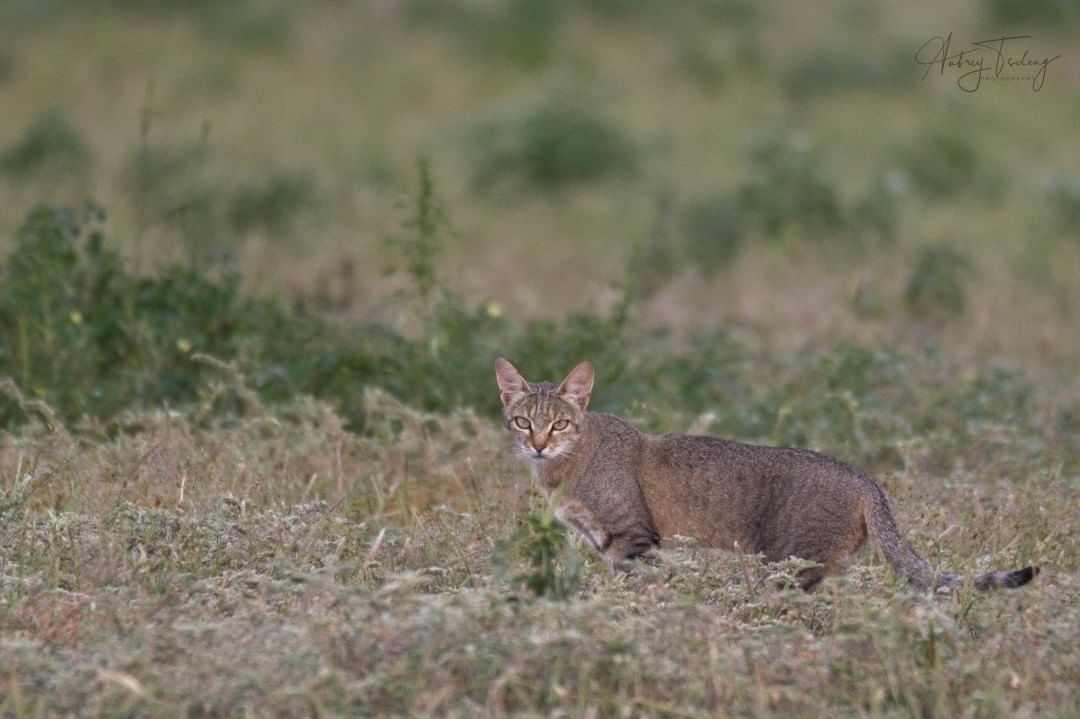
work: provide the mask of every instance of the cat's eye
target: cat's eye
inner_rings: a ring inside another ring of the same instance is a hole
[[[552,430],[556,431],[560,431],[564,430],[569,426],[570,422],[565,419],[560,419],[552,424]]]
[[[519,416],[512,419],[513,420],[514,425],[523,430],[528,429],[532,426],[528,419],[524,417]]]

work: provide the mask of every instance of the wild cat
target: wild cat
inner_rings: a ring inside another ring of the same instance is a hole
[[[560,384],[527,381],[506,359],[498,358],[495,367],[506,423],[530,463],[536,484],[556,504],[555,517],[579,532],[615,572],[621,560],[634,558],[676,535],[693,538],[698,546],[762,554],[770,562],[794,556],[818,563],[798,574],[799,585],[809,592],[827,575],[839,573],[870,536],[879,546],[894,573],[919,589],[941,589],[962,585],[965,575],[938,572],[902,540],[884,490],[869,476],[834,458],[804,449],[758,446],[718,438],[680,434],[649,435],[614,415],[587,411],[595,374],[591,363],[581,362]],[[974,586],[981,590],[1026,585],[1039,571],[1030,566],[1020,570],[982,572],[971,577]]]

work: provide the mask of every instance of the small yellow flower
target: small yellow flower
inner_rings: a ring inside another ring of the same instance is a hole
[[[490,318],[496,319],[502,316],[503,312],[503,307],[498,301],[489,301],[485,307],[485,311]]]
[[[191,342],[185,338],[179,338],[176,343],[177,348],[183,353],[187,353],[191,351],[193,347]]]
[[[78,325],[82,324],[84,318],[81,312],[77,310],[70,312],[70,319],[73,324]]]
[[[46,396],[47,392],[46,387],[38,385],[34,389],[34,393],[41,397]]]

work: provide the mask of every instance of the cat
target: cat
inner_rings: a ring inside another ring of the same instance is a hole
[[[592,364],[583,361],[559,384],[526,381],[510,362],[500,357],[494,365],[507,428],[512,432],[523,455],[529,459],[537,486],[555,505],[555,518],[581,534],[615,574],[623,561],[635,558],[677,536],[692,538],[698,546],[762,554],[768,562],[797,556],[817,564],[798,573],[798,584],[809,592],[827,575],[840,573],[869,537],[877,543],[894,573],[918,589],[946,589],[964,584],[965,575],[938,572],[902,540],[884,490],[869,476],[834,458],[805,449],[759,446],[711,437],[680,434],[650,435],[612,414],[587,411],[595,376]],[[1030,566],[1019,570],[976,573],[970,580],[978,590],[1020,586],[1030,582],[1040,569]]]

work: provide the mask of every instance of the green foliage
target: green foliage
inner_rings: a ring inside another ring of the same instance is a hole
[[[552,55],[556,45],[562,12],[562,0],[509,0],[502,16],[493,19],[491,26],[487,29],[489,46],[495,51],[522,65],[535,66],[543,63]]]
[[[408,274],[420,304],[420,311],[425,317],[431,309],[437,287],[436,265],[440,250],[439,232],[449,228],[448,220],[435,195],[434,181],[431,173],[430,162],[426,157],[418,161],[419,185],[416,197],[414,214],[405,224],[406,234],[402,237],[389,239],[390,246],[398,250],[404,262],[404,271]]]
[[[434,270],[444,220],[426,163],[422,163],[415,212],[398,242],[423,320],[419,336],[409,336],[384,325],[366,324],[344,329],[281,308],[277,303],[242,296],[238,274],[188,266],[167,267],[155,276],[133,275],[106,245],[99,227],[101,210],[80,214],[70,210],[45,208],[33,212],[18,234],[16,245],[4,268],[0,294],[0,376],[11,375],[27,391],[45,400],[69,421],[86,415],[107,420],[131,404],[195,406],[211,368],[191,360],[195,353],[242,365],[253,390],[266,400],[282,401],[303,393],[335,398],[354,429],[365,421],[358,402],[367,387],[377,385],[421,408],[443,410],[469,405],[495,410],[498,395],[491,390],[491,363],[498,354],[529,358],[529,369],[555,376],[587,356],[602,363],[601,379],[617,389],[627,369],[625,319],[633,288],[627,284],[623,300],[607,318],[581,313],[560,324],[540,320],[517,329],[483,311],[468,311],[454,294],[442,288]],[[628,382],[625,394],[613,390],[614,406],[623,406],[641,387]],[[0,415],[0,426],[26,420],[14,406]]]
[[[201,262],[221,251],[217,242],[221,226],[221,190],[210,178],[210,151],[204,143],[188,145],[163,145],[144,143],[132,154],[125,171],[126,183],[131,195],[140,229],[162,225],[179,231],[190,261]]]
[[[59,109],[51,109],[39,115],[25,131],[21,139],[0,153],[0,174],[21,178],[37,173],[46,172],[53,174],[71,173],[77,174],[85,170],[90,162],[90,152],[81,136]]]
[[[660,4],[646,0],[578,0],[581,5],[608,18],[620,18],[639,14],[655,26],[673,25],[680,26],[705,22],[724,22],[742,24],[759,18],[760,8],[748,0],[685,0],[677,5]]]
[[[245,354],[258,356],[269,346],[288,348],[290,329],[301,330],[301,324],[290,321],[271,303],[244,298],[238,290],[239,278],[231,274],[215,280],[187,268],[170,268],[157,277],[137,277],[126,271],[115,253],[106,248],[99,226],[103,212],[94,206],[79,214],[68,209],[43,208],[33,212],[16,236],[16,244],[3,270],[4,283],[0,289],[0,375],[12,375],[25,390],[43,398],[68,420],[86,415],[107,418],[134,402],[182,404],[194,403],[204,370],[189,357],[195,351],[229,358]],[[0,425],[22,419],[8,410],[0,414]]]
[[[720,57],[710,41],[712,37],[706,33],[699,34],[687,32],[679,37],[676,48],[680,67],[705,90],[714,91],[720,89],[729,71],[726,63]]]
[[[965,255],[946,245],[928,245],[921,249],[907,280],[904,292],[904,299],[908,309],[915,316],[940,319],[964,313],[967,302],[967,280],[972,270],[971,262]]]
[[[231,0],[227,2],[208,2],[202,0],[203,7],[198,9],[201,28],[209,35],[221,41],[254,49],[280,50],[287,47],[292,37],[295,8],[294,4],[281,0]],[[183,10],[188,4],[180,2],[174,4]]]
[[[1071,0],[982,0],[982,9],[991,24],[998,25],[1003,23],[1011,25],[1021,24],[1021,26],[1038,25],[1044,28],[1063,30],[1080,22],[1080,8]]]
[[[412,0],[407,5],[408,17],[414,22],[437,29],[448,29],[458,36],[469,50],[481,52],[489,62],[508,61],[526,69],[538,67],[546,63],[555,53],[569,0],[512,0],[502,3],[478,3],[456,0]]]
[[[535,186],[544,189],[552,189],[574,182],[583,181],[630,170],[635,166],[636,149],[629,139],[614,125],[602,116],[560,101],[550,101],[527,110],[482,124],[473,132],[474,181],[483,189],[504,182]]]
[[[684,208],[682,216],[682,236],[687,257],[691,263],[707,276],[731,263],[741,249],[748,223],[747,213],[737,197],[730,194],[715,194],[691,202]]]
[[[962,134],[952,126],[935,125],[925,129],[921,135],[898,155],[898,161],[908,174],[913,189],[929,200],[943,200],[970,194],[988,197],[996,196],[1002,188],[1002,182],[989,166],[969,136]]]
[[[751,177],[740,187],[740,200],[746,211],[768,236],[778,237],[793,227],[813,238],[821,238],[843,227],[844,220],[837,190],[833,181],[827,174],[808,134],[802,131],[775,130],[764,133],[755,138],[750,154],[752,165]]]
[[[169,145],[144,143],[132,154],[125,171],[125,183],[130,191],[138,223],[141,229],[164,227],[179,234],[189,263],[204,265],[227,259],[234,243],[230,241],[233,235],[259,231],[276,238],[293,234],[302,221],[310,218],[319,205],[319,196],[314,182],[304,173],[281,171],[271,172],[264,179],[228,187],[218,180],[212,149],[204,141],[196,144]]]
[[[852,210],[852,222],[860,240],[874,240],[882,244],[891,244],[896,240],[901,218],[901,197],[906,188],[906,183],[901,173],[890,173],[876,179],[857,200]]]
[[[6,11],[23,22],[45,26],[64,13],[75,14],[88,10],[96,13],[137,14],[148,20],[170,21],[179,18],[191,19],[198,30],[210,38],[248,49],[278,49],[286,45],[291,36],[295,13],[292,4],[281,0],[230,0],[223,2],[216,0],[49,0],[45,3],[34,0],[18,0],[8,3],[11,7],[0,7],[0,11]]]
[[[1060,174],[1051,181],[1048,191],[1048,198],[1057,221],[1065,232],[1080,235],[1080,176]]]
[[[883,53],[879,47],[868,51],[850,47],[826,47],[812,52],[793,61],[784,73],[782,81],[788,92],[799,99],[810,99],[832,93],[849,92],[855,90],[868,90],[878,92],[891,91],[911,84],[912,79],[910,54],[906,49]]]
[[[525,562],[527,569],[511,577],[511,585],[526,588],[535,596],[563,600],[572,597],[580,586],[583,563],[564,527],[549,513],[545,515],[528,514],[506,543],[499,547],[496,561],[508,565],[506,555],[512,553]]]
[[[278,172],[270,175],[260,183],[236,188],[228,201],[227,215],[231,226],[237,232],[259,230],[272,235],[282,235],[295,230],[300,218],[317,206],[317,194],[314,184],[308,176],[301,174]]]

